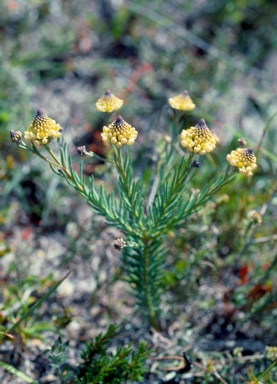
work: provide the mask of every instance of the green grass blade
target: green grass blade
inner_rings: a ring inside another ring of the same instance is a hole
[[[21,318],[6,331],[6,333],[11,333],[18,325],[32,314],[35,310],[41,306],[44,301],[48,299],[48,298],[59,286],[68,276],[71,273],[69,272],[52,287],[50,289],[44,296],[27,311]]]
[[[0,362],[0,366],[7,370],[13,374],[14,374],[26,382],[32,384],[37,384],[37,382],[20,371],[18,370],[14,367],[8,364],[1,361]]]
[[[258,384],[263,377],[268,373],[269,373],[272,368],[277,364],[277,360],[276,360],[256,379],[254,384]]]

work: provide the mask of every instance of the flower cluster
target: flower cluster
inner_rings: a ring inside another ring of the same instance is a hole
[[[190,97],[188,92],[185,90],[180,94],[172,98],[169,98],[168,101],[169,105],[174,109],[186,111],[190,111],[194,109],[195,108],[195,104],[192,101]]]
[[[107,90],[103,96],[97,100],[96,105],[97,110],[101,112],[112,112],[117,110],[121,108],[124,102],[120,99],[113,95],[110,90]]]
[[[31,141],[37,145],[45,145],[49,143],[52,139],[59,138],[61,135],[60,131],[61,129],[60,125],[56,123],[56,121],[52,119],[45,115],[41,109],[38,109],[34,119],[28,129],[24,133],[24,137],[26,141]]]
[[[214,150],[219,139],[217,135],[211,132],[207,126],[203,118],[196,125],[182,131],[180,137],[180,144],[189,151],[197,154],[204,155]],[[36,146],[49,144],[52,140],[61,137],[61,126],[43,113],[42,109],[38,109],[33,121],[24,133],[25,140],[34,143]],[[103,142],[110,142],[119,148],[125,145],[133,145],[138,135],[138,131],[119,116],[110,125],[104,126],[101,134]],[[252,177],[253,172],[257,167],[255,154],[251,148],[240,147],[227,155],[227,160],[238,172]],[[96,104],[98,110],[104,112],[111,112],[117,110],[123,105],[123,101],[115,96],[107,89],[103,97],[99,98]],[[172,108],[183,110],[191,110],[195,108],[195,104],[192,101],[187,91],[183,91],[182,93],[168,100]],[[22,135],[20,131],[10,131],[10,137],[12,142],[22,145],[26,145],[22,140]],[[81,155],[85,155],[94,156],[87,152],[86,147],[82,146],[77,149]],[[242,138],[238,140],[241,147],[246,145],[246,140]],[[190,166],[199,168],[199,162],[194,160]]]
[[[110,142],[118,147],[122,147],[122,145],[133,145],[137,137],[138,133],[134,127],[133,127],[129,124],[125,122],[121,116],[118,116],[116,120],[109,125],[108,127],[104,126],[103,129],[103,133],[101,134],[103,142]]]
[[[202,155],[212,151],[215,147],[219,137],[214,136],[209,129],[205,122],[202,118],[197,125],[181,132],[180,141],[181,145],[186,148],[191,152],[198,153]]]
[[[226,157],[231,166],[237,169],[239,173],[245,174],[247,176],[251,176],[253,175],[253,171],[257,168],[256,159],[255,155],[254,154],[253,149],[249,148],[239,148],[235,150],[233,150],[230,155],[229,153]]]

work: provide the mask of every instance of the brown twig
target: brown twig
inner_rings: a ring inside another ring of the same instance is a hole
[[[194,365],[199,368],[205,371],[205,372],[209,372],[213,374],[214,376],[218,378],[218,380],[224,384],[227,384],[227,382],[220,376],[218,372],[214,369],[211,371],[205,367],[201,364],[196,362],[193,362]]]

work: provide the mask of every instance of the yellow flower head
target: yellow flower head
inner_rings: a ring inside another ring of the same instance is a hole
[[[40,144],[46,145],[53,139],[59,138],[61,135],[60,131],[61,129],[60,125],[56,123],[56,121],[46,116],[42,110],[38,109],[36,113],[35,117],[33,121],[29,127],[24,133],[24,137],[26,141],[31,141],[37,145],[42,145]]]
[[[133,145],[137,137],[138,133],[134,127],[133,127],[129,124],[125,122],[121,116],[118,116],[116,120],[109,125],[108,127],[104,126],[103,129],[103,133],[101,133],[102,139],[105,142],[110,142],[118,147],[122,147],[122,145]]]
[[[180,94],[172,98],[169,98],[168,101],[169,105],[174,109],[186,111],[190,111],[194,109],[195,108],[195,104],[192,101],[189,95],[188,91],[185,90]]]
[[[181,132],[180,140],[180,144],[191,152],[198,153],[204,155],[209,152],[210,152],[215,148],[218,138],[213,135],[205,123],[204,119],[201,119],[197,125]]]
[[[248,176],[252,176],[253,175],[252,171],[253,171],[257,168],[256,159],[255,155],[254,154],[253,149],[249,148],[239,148],[237,149],[232,151],[230,155],[229,153],[226,158],[230,165],[238,170],[238,172],[244,174]]]
[[[113,95],[110,90],[107,90],[103,96],[97,100],[96,105],[97,110],[101,112],[112,112],[117,110],[121,108],[124,102],[120,99]]]

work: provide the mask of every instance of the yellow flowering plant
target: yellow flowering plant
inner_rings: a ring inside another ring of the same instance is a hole
[[[217,139],[211,132],[202,118],[195,126],[181,132],[180,139],[180,144],[188,150],[189,152],[198,153],[201,155],[205,155],[205,154],[210,152],[215,149],[216,145]]]
[[[190,96],[187,90],[185,90],[180,94],[179,94],[174,97],[169,98],[168,101],[169,104],[173,109],[185,111],[190,111],[194,109],[195,107],[195,105],[190,97]]]
[[[185,225],[190,216],[201,209],[223,186],[235,178],[226,161],[227,169],[221,176],[212,178],[201,190],[193,191],[190,182],[199,167],[199,156],[203,157],[215,150],[219,137],[212,133],[203,118],[190,128],[182,126],[181,134],[175,122],[171,124],[171,137],[167,136],[163,137],[163,150],[159,151],[154,172],[152,170],[151,183],[146,184],[144,174],[137,176],[135,180],[129,146],[135,145],[139,130],[119,116],[111,123],[103,127],[102,139],[112,149],[113,159],[109,161],[116,172],[111,172],[111,177],[115,177],[112,190],[104,187],[98,188],[93,177],[85,177],[83,173],[83,165],[86,157],[99,157],[94,153],[86,150],[85,146],[78,147],[78,151],[82,158],[79,172],[76,171],[66,146],[60,138],[62,133],[59,125],[39,109],[32,123],[23,135],[18,131],[11,131],[11,141],[23,149],[31,151],[49,164],[55,174],[62,178],[81,195],[85,198],[94,211],[105,218],[108,224],[114,226],[122,232],[122,237],[114,241],[114,248],[122,254],[122,268],[133,292],[138,307],[144,314],[149,324],[158,330],[161,311],[161,298],[165,288],[163,282],[165,274],[168,250],[164,239],[172,229]],[[256,159],[252,150],[241,148],[227,156],[228,163],[239,172],[249,176],[256,167]],[[115,99],[110,91],[97,101],[96,108],[101,111],[112,112],[124,103]],[[185,111],[192,110],[195,106],[186,91],[168,101],[172,108]],[[53,139],[58,139],[58,151],[53,149],[52,144]]]
[[[24,135],[24,139],[29,142],[31,142],[38,146],[41,145],[45,145],[51,142],[51,140],[59,138],[61,135],[61,129],[60,125],[56,123],[56,121],[51,119],[47,116],[44,113],[41,109],[38,109],[34,119],[27,130],[25,131]]]
[[[238,172],[246,175],[247,176],[251,176],[253,175],[253,171],[257,168],[256,159],[253,149],[249,148],[237,148],[239,149],[233,150],[230,155],[229,153],[226,157],[231,166],[238,170]]]
[[[105,126],[103,127],[102,140],[105,142],[110,142],[110,143],[115,145],[119,148],[126,144],[129,145],[133,145],[137,137],[138,133],[134,127],[131,127],[131,125],[125,122],[121,116],[118,116],[116,120],[107,127]]]
[[[113,94],[112,93],[110,90],[106,90],[105,94],[100,98],[98,99],[96,103],[96,107],[99,112],[113,112],[121,108],[124,102]]]

